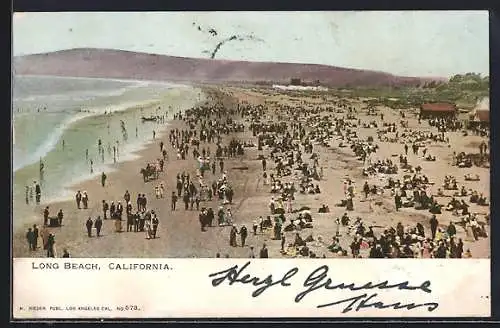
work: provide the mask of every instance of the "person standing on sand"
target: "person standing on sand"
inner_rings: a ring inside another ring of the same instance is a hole
[[[29,186],[26,186],[25,189],[25,199],[26,205],[29,205]]]
[[[253,245],[252,247],[251,245],[250,248],[249,258],[255,258],[254,249]]]
[[[174,191],[172,192],[171,201],[171,210],[174,211],[176,210],[176,204],[178,197]]]
[[[39,184],[37,182],[35,188],[36,200],[36,204],[38,205],[40,204],[41,196],[41,189]]]
[[[44,226],[47,226],[48,225],[49,217],[49,206],[45,206],[47,207],[45,208],[43,213],[44,219]]]
[[[222,158],[219,163],[220,171],[220,173],[223,173],[224,171],[224,161]]]
[[[60,209],[57,216],[58,220],[59,226],[62,226],[62,223],[64,215],[62,209]]]
[[[263,246],[260,251],[260,258],[266,258],[270,257],[268,255],[268,250],[265,243],[264,242]]]
[[[101,180],[102,187],[105,187],[106,178],[107,178],[106,174],[103,172],[102,171]]]
[[[156,214],[152,211],[153,216],[152,221],[152,234],[154,240],[156,238],[159,222],[159,221]]]
[[[97,219],[96,219],[94,224],[96,229],[96,233],[97,237],[100,237],[100,234],[103,222],[102,221],[101,217],[99,216],[98,215]]]
[[[26,235],[27,240],[30,252],[35,250],[34,245],[34,234],[32,230],[32,228],[28,228],[28,231]]]
[[[237,244],[236,237],[238,233],[236,226],[233,225],[230,232],[230,238],[229,242],[231,247],[237,247]]]
[[[34,183],[33,187],[30,187],[29,190],[29,194],[30,202],[33,202],[34,200],[34,190],[35,190],[34,188],[36,183],[34,181]]]
[[[436,236],[436,232],[438,225],[438,220],[436,219],[436,215],[433,215],[429,222],[431,227],[431,232],[432,240],[434,240]]]
[[[246,246],[245,245],[245,242],[248,235],[248,231],[245,225],[243,225],[240,230],[239,235],[240,233],[242,247]]]
[[[124,195],[124,199],[126,204],[128,204],[130,202],[131,198],[130,194],[128,190],[127,189]]]
[[[33,248],[35,251],[38,247],[37,245],[38,243],[39,233],[39,229],[38,229],[36,224],[34,224],[33,227]]]
[[[55,238],[54,234],[50,233],[49,234],[47,242],[47,257],[51,257],[54,258],[55,256]]]
[[[93,225],[93,222],[90,216],[86,222],[86,227],[88,235],[88,237],[92,237],[91,233]]]
[[[108,219],[107,218],[107,212],[109,209],[109,204],[104,200],[102,200],[102,207],[104,220]]]
[[[78,210],[79,209],[81,209],[80,202],[81,204],[82,197],[81,192],[78,190],[75,196],[75,198]]]

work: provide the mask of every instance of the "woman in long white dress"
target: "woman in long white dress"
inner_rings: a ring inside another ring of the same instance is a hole
[[[150,239],[151,237],[151,224],[150,220],[145,220],[145,225],[144,230],[146,235],[146,239]]]

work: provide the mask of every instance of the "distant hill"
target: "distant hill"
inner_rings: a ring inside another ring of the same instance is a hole
[[[195,58],[189,58],[106,49],[80,48],[46,53],[14,57],[13,64],[14,74],[23,75],[47,75],[81,77],[118,78],[125,79],[154,80],[180,82],[248,82],[289,83],[291,78],[297,78],[307,82],[319,81],[322,85],[333,87],[378,86],[395,86],[418,85],[435,79],[412,77],[401,77],[382,72],[352,69],[324,65],[308,64],[257,62],[218,60]]]

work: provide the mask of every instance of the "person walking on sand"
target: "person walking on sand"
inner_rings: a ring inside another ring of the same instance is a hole
[[[44,219],[44,226],[47,226],[49,222],[48,223],[49,219],[49,206],[45,206],[47,207],[45,208],[43,213]]]
[[[93,222],[90,216],[86,222],[86,226],[88,237],[92,237],[91,231],[92,233]]]
[[[34,193],[35,189],[34,188],[36,184],[36,183],[35,181],[33,187],[30,187],[29,190],[29,194],[30,202],[32,203],[34,200]]]
[[[102,171],[101,180],[102,187],[105,187],[106,178],[107,178],[106,174],[103,172]]]
[[[171,201],[171,210],[174,211],[176,210],[176,204],[178,197],[174,191],[172,192]]]
[[[94,224],[96,229],[96,233],[97,237],[100,237],[100,234],[103,222],[102,221],[101,217],[99,216],[98,215],[97,219],[96,219]]]
[[[62,209],[60,209],[57,215],[58,222],[59,226],[62,226],[62,223],[64,216]]]
[[[241,243],[242,245],[240,246],[244,247],[245,246],[245,242],[248,235],[248,231],[245,225],[243,225],[240,230],[239,235],[240,233]]]
[[[83,207],[84,209],[88,209],[88,199],[89,201],[88,195],[86,191],[84,191],[83,194],[82,199]]]
[[[28,228],[28,231],[26,235],[27,240],[30,252],[35,250],[34,245],[34,234],[32,230],[32,228]]]
[[[429,222],[431,227],[431,232],[432,240],[434,240],[436,236],[436,232],[438,225],[438,220],[436,219],[436,215],[433,215]]]
[[[265,243],[264,243],[262,248],[261,249],[259,254],[260,256],[260,258],[266,258],[270,257],[268,255],[268,250]]]
[[[36,224],[34,224],[33,227],[33,248],[35,251],[38,247],[38,246],[39,230]]]
[[[55,256],[55,238],[54,234],[50,233],[49,232],[47,243],[47,257],[51,257],[54,258]]]
[[[36,200],[36,204],[38,205],[40,204],[41,196],[41,188],[39,184],[37,183],[36,182],[35,188]]]
[[[105,221],[107,218],[107,212],[109,209],[109,204],[104,200],[102,200],[102,203],[103,217]]]
[[[149,219],[147,220],[145,220],[145,228],[144,230],[146,235],[146,239],[151,239],[152,232],[151,223]]]
[[[128,190],[127,189],[124,195],[124,199],[126,204],[128,204],[130,202],[131,198],[130,194]]]
[[[78,190],[75,196],[75,198],[78,210],[79,209],[81,209],[81,206],[80,206],[82,199],[82,195],[80,191],[81,190]]]
[[[255,258],[254,247],[252,246],[250,246],[250,249],[249,258]]]
[[[229,242],[231,247],[237,247],[237,244],[236,237],[238,233],[236,226],[233,225],[230,232],[230,238]]]
[[[159,221],[156,214],[152,211],[153,218],[152,219],[152,236],[154,240],[156,238],[159,222]]]

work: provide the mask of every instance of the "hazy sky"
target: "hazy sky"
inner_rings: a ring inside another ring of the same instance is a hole
[[[384,71],[400,75],[423,76],[448,76],[459,73],[474,72],[489,75],[489,27],[487,11],[460,11],[350,12],[113,12],[15,13],[13,21],[13,55],[40,53],[64,49],[87,47],[119,49],[187,57],[209,57],[208,50],[213,50],[218,42],[233,35],[252,35],[256,40],[232,41],[222,45],[216,57],[220,59],[312,63]],[[219,35],[213,36],[207,31],[212,27]]]

